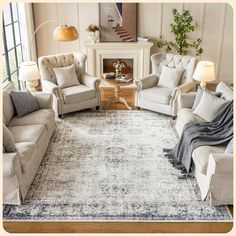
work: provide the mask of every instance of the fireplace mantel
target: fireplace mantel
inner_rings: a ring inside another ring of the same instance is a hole
[[[96,77],[100,78],[103,73],[103,59],[133,59],[133,76],[135,80],[137,80],[149,74],[150,64],[150,49],[153,45],[153,43],[149,42],[142,43],[138,42],[116,42],[104,43],[101,42],[97,43],[85,43],[86,50],[87,54],[87,69],[88,73]]]

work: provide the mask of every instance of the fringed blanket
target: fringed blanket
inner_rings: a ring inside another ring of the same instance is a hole
[[[225,104],[218,114],[213,120],[212,122],[205,122],[193,124],[186,124],[184,127],[183,132],[179,141],[177,145],[172,149],[163,149],[163,151],[167,153],[165,155],[173,165],[177,169],[181,170],[182,174],[185,174],[185,178],[189,173],[192,162],[192,153],[194,149],[200,146],[213,146],[225,144],[231,140],[233,136],[233,100]]]

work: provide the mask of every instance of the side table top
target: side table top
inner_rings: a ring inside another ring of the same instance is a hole
[[[103,77],[105,76],[101,76],[101,80],[105,82],[106,83],[116,86],[126,86],[132,84],[134,80],[133,78],[129,77],[129,79],[133,79],[132,80],[128,82],[124,82],[116,79],[107,79]]]

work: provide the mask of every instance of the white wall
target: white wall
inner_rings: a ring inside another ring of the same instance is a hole
[[[202,38],[202,46],[204,50],[200,60],[210,60],[214,62],[216,67],[216,75],[219,80],[223,80],[229,82],[233,82],[233,11],[231,7],[225,3],[139,3],[138,10],[138,35],[143,35],[150,36],[154,42],[160,35],[164,35],[165,38],[169,40],[174,38],[171,34],[169,25],[172,21],[172,8],[183,9],[189,9],[198,25],[197,31],[192,34],[191,38],[195,39],[199,37]],[[37,35],[38,56],[73,51],[78,51],[85,52],[84,43],[87,39],[86,26],[91,23],[99,24],[99,8],[97,3],[33,3],[36,26],[46,20],[53,19],[57,19],[59,23],[63,23],[72,24],[79,29],[79,40],[74,42],[58,43],[53,40],[52,34],[55,24],[51,23],[40,30]],[[153,47],[152,53],[158,52],[160,49]]]

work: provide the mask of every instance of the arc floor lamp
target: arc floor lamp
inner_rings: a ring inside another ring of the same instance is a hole
[[[20,67],[19,74],[19,80],[24,81],[26,82],[26,86],[29,90],[32,93],[36,91],[35,88],[38,84],[38,80],[40,79],[40,75],[38,67],[36,62],[31,60],[22,63]],[[53,36],[54,40],[64,42],[77,40],[79,35],[77,30],[74,26],[66,25],[60,25],[55,28],[53,32]],[[30,58],[32,58],[32,47],[33,41],[36,35],[40,28],[47,24],[54,22],[58,22],[55,20],[48,20],[39,25],[36,29],[32,35],[30,43],[29,52]]]

